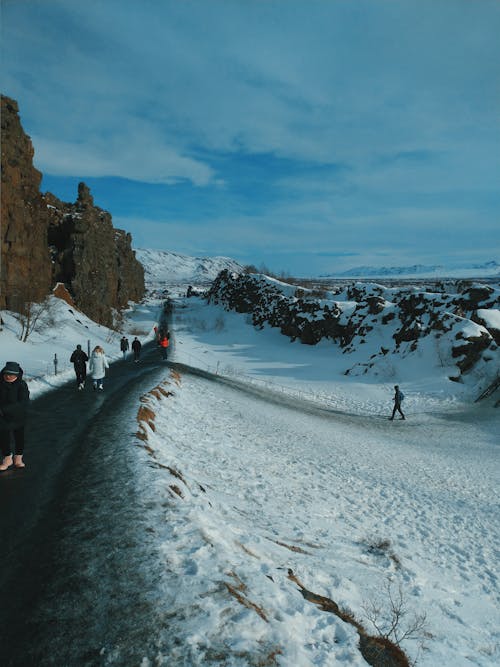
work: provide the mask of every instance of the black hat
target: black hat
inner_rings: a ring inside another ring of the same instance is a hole
[[[22,370],[18,363],[13,361],[10,361],[6,362],[5,367],[1,370],[2,374],[18,375],[22,375]]]

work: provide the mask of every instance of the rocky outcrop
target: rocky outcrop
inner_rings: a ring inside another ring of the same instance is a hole
[[[115,313],[126,307],[129,301],[138,301],[143,297],[145,290],[143,269],[131,247],[131,236],[127,232],[113,228],[111,214],[95,205],[90,191],[84,183],[79,184],[77,201],[72,204],[62,202],[50,193],[42,195],[39,191],[42,176],[33,166],[34,147],[21,126],[16,101],[2,96],[2,267],[0,283],[0,307],[18,311],[26,301],[39,301],[49,294],[52,287],[62,282],[79,309],[92,319],[107,326],[113,326]]]
[[[367,283],[358,283],[348,286],[344,291],[320,300],[306,290],[279,283],[264,276],[240,274],[222,271],[216,279],[207,295],[208,300],[241,313],[249,313],[255,326],[262,328],[265,324],[276,327],[293,341],[297,339],[306,344],[313,345],[324,339],[329,339],[345,354],[358,353],[362,344],[368,349],[364,360],[347,369],[345,374],[377,373],[377,363],[384,367],[384,357],[390,353],[405,356],[418,353],[421,345],[434,350],[437,363],[443,366],[456,365],[458,375],[454,374],[452,379],[462,382],[462,376],[484,366],[486,375],[498,373],[499,354],[495,328],[500,320],[498,310],[500,290],[496,287],[460,283],[456,285],[457,293],[435,293],[411,287],[398,289]]]
[[[7,97],[1,96],[1,236],[0,309],[21,310],[25,301],[40,301],[49,293],[52,283],[52,270],[47,240],[48,218],[46,205],[39,191],[42,175],[33,165],[34,150],[29,136],[24,133],[19,116],[17,102]]]
[[[139,301],[144,295],[144,274],[142,266],[136,259],[131,246],[131,236],[124,231],[113,228],[111,215],[95,205],[89,189],[84,183],[80,183],[78,189],[78,198],[74,204],[62,202],[52,195],[47,195],[46,199],[50,214],[48,236],[54,269],[54,280],[65,284],[76,303],[77,307],[92,319],[107,326],[113,326],[114,312],[125,308],[129,301]]]

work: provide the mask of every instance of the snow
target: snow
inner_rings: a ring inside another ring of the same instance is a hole
[[[337,274],[329,273],[328,277],[348,277],[352,278],[361,277],[379,277],[403,279],[411,279],[430,278],[439,279],[451,277],[458,278],[477,278],[498,277],[500,272],[500,264],[494,260],[481,263],[453,263],[446,265],[423,265],[380,267],[370,266],[363,266],[355,267]]]
[[[497,582],[494,566],[498,535],[497,489],[498,479],[493,423],[476,425],[438,415],[414,414],[404,423],[352,417],[320,417],[275,405],[187,375],[176,381],[172,378],[169,388],[175,394],[156,405],[156,431],[149,433],[148,442],[157,460],[181,473],[186,483],[160,472],[157,479],[158,519],[167,521],[170,531],[164,543],[165,560],[187,584],[188,598],[182,591],[173,607],[174,633],[181,643],[189,637],[189,629],[175,625],[175,615],[183,610],[203,638],[189,664],[203,664],[203,647],[214,646],[231,655],[239,649],[255,654],[261,646],[283,649],[279,665],[364,664],[355,648],[357,641],[353,628],[305,601],[286,574],[290,568],[310,591],[331,598],[363,620],[363,605],[384,595],[387,580],[401,585],[410,611],[415,614],[426,612],[429,634],[419,665],[470,664],[493,665],[495,661]],[[220,592],[221,583],[234,584],[235,579],[245,586],[245,599],[264,611],[267,621]],[[163,508],[173,482],[179,486],[184,498],[175,497],[175,508],[165,515]],[[414,658],[418,652],[418,643],[408,642],[406,648]],[[388,601],[385,596],[382,609],[387,613]],[[387,548],[377,549],[375,545],[386,542]]]
[[[403,641],[403,648],[421,667],[492,665],[500,663],[498,620],[499,489],[498,440],[499,412],[489,403],[474,404],[466,387],[450,382],[447,364],[434,364],[435,348],[423,343],[418,357],[390,356],[378,376],[345,376],[344,370],[367,356],[365,349],[348,357],[324,340],[314,347],[291,341],[272,328],[254,329],[247,315],[226,311],[197,297],[186,298],[185,276],[193,277],[192,267],[165,275],[164,259],[154,268],[154,254],[148,254],[151,293],[168,287],[175,304],[170,359],[216,375],[215,380],[165,368],[164,393],[153,392],[146,399],[155,414],[153,427],[143,423],[147,443],[129,435],[138,453],[137,486],[152,495],[148,519],[165,559],[165,579],[158,582],[173,599],[168,624],[172,640],[169,653],[144,657],[143,664],[215,665],[219,654],[233,667],[270,663],[285,667],[364,665],[355,628],[306,600],[288,574],[290,569],[308,590],[331,599],[352,613],[374,635],[365,610],[372,601],[380,601],[380,623],[389,618],[388,585],[393,592],[400,587],[410,616],[426,613],[426,622],[415,640]],[[18,341],[19,325],[13,314],[2,312],[4,324],[0,337],[3,361],[14,360],[22,364],[33,397],[75,377],[68,358],[76,345],[102,345],[110,361],[120,358],[119,341],[122,334],[150,341],[163,300],[153,296],[130,308],[120,333],[97,325],[66,303],[51,296],[53,324],[31,335],[26,343]],[[388,422],[394,383],[404,390],[406,421]],[[58,374],[54,375],[53,356],[58,355]],[[151,468],[151,458],[161,465]]]
[[[24,371],[24,378],[28,383],[33,398],[75,377],[73,367],[69,360],[78,343],[84,351],[93,350],[96,345],[102,346],[109,361],[113,361],[122,358],[119,345],[122,333],[97,324],[75,308],[67,304],[64,300],[50,296],[39,324],[24,343],[20,341],[21,326],[16,315],[7,311],[1,311],[3,323],[0,333],[1,361],[18,361]],[[154,337],[151,307],[139,304],[130,309],[122,332],[131,338],[137,335],[143,343]]]
[[[495,329],[500,331],[500,310],[496,309],[478,309],[477,313],[479,318],[483,320],[489,328]]]
[[[144,249],[137,249],[135,253],[138,260],[144,266],[147,283],[157,285],[162,283],[173,284],[177,283],[186,284],[210,283],[222,269],[233,271],[241,271],[243,267],[238,263],[230,258],[224,257],[194,257],[168,251]]]

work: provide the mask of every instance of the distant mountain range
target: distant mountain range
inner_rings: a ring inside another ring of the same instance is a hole
[[[354,277],[364,278],[369,277],[417,277],[428,278],[453,277],[458,278],[479,277],[491,277],[500,276],[500,264],[493,260],[483,263],[475,264],[427,265],[417,264],[409,266],[376,267],[370,266],[361,266],[337,273],[322,274],[320,277]]]
[[[143,266],[145,271],[145,279],[147,284],[157,284],[161,283],[176,284],[190,284],[195,285],[211,283],[220,272],[225,269],[239,273],[243,271],[243,266],[230,258],[224,257],[193,257],[169,251],[146,249],[136,249],[136,257]]]

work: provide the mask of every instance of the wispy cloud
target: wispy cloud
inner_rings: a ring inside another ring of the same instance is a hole
[[[385,220],[397,230],[410,223],[402,211],[411,211],[416,229],[428,229],[430,219],[450,229],[458,219],[470,219],[471,230],[481,219],[488,228],[497,216],[500,137],[497,114],[500,98],[498,83],[500,4],[495,0],[426,3],[379,0],[342,1],[300,0],[253,2],[153,0],[87,0],[4,1],[2,45],[2,90],[19,100],[23,124],[34,139],[37,166],[57,185],[57,178],[102,179],[103,205],[113,204],[124,215],[107,179],[117,177],[145,185],[142,191],[133,187],[135,197],[143,197],[146,218],[168,222],[171,245],[178,239],[187,253],[189,221],[197,223],[196,234],[217,240],[221,250],[263,249],[260,238],[295,252],[295,246],[314,252],[330,242],[324,230],[336,229],[336,248],[324,252],[353,253],[357,244],[377,244]],[[408,250],[424,247],[424,238],[407,237]],[[293,229],[294,239],[278,240],[278,236]],[[166,186],[151,197],[151,185]]]

